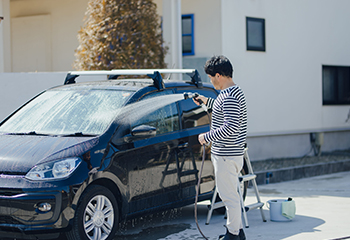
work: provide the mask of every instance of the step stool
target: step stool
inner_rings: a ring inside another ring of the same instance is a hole
[[[247,145],[245,145],[244,154],[244,160],[246,164],[248,169],[248,173],[245,175],[239,176],[239,183],[237,191],[238,191],[240,198],[242,213],[242,217],[244,221],[243,221],[246,228],[249,228],[248,219],[247,220],[247,215],[246,213],[251,210],[258,208],[260,208],[260,210],[263,222],[266,222],[265,216],[263,211],[263,207],[264,203],[262,202],[261,202],[258,189],[256,182],[256,176],[253,171],[250,160],[248,154],[248,149]],[[244,205],[243,192],[242,194],[241,184],[245,182],[248,182],[251,181],[254,189],[257,201],[258,202],[248,205]],[[215,209],[219,208],[224,207],[224,203],[222,201],[218,202],[215,202],[215,201],[217,197],[217,192],[216,187],[211,201],[211,203],[207,216],[206,224],[208,225],[212,215],[212,213]],[[226,213],[225,216],[226,218]]]

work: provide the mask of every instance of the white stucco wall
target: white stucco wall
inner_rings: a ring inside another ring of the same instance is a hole
[[[194,19],[195,27],[194,25],[195,47],[195,56],[186,56],[183,58],[200,58],[204,57],[208,58],[214,54],[221,54],[221,27],[220,29],[221,21],[220,14],[221,4],[220,0],[182,0],[181,5],[182,10],[182,14],[194,14]],[[158,14],[164,18],[163,13],[163,0],[153,0],[157,5]]]
[[[247,99],[249,112],[249,131],[251,135],[293,132],[316,131],[337,128],[350,128],[350,122],[345,122],[350,106],[322,106],[322,65],[331,65],[350,66],[350,32],[345,30],[346,23],[350,22],[350,15],[346,12],[350,6],[350,2],[345,0],[336,1],[324,0],[307,0],[278,1],[270,0],[259,1],[251,0],[222,0],[223,54],[229,56],[235,67],[235,80],[245,91]],[[246,39],[245,22],[247,17],[265,18],[266,36],[266,52],[246,51]]]
[[[50,71],[67,71],[72,70],[72,64],[75,59],[74,52],[78,45],[77,33],[83,25],[83,19],[87,6],[88,0],[58,0],[17,0],[10,2],[10,11],[12,19],[23,17],[35,16],[50,15],[51,21],[51,29],[50,38],[51,48],[50,55],[51,67]],[[22,24],[23,31],[27,28],[26,24]],[[36,69],[31,70],[35,71]]]
[[[222,53],[222,45],[221,43],[222,33],[220,13],[221,9],[221,0],[193,0],[189,1],[183,0],[182,3],[182,14],[194,14],[194,21],[195,25],[194,27],[195,35],[194,33],[195,41],[195,56],[187,56],[184,58],[193,58],[210,57],[213,55],[217,55]]]

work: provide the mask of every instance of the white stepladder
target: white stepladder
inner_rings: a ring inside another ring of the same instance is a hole
[[[256,182],[256,176],[253,171],[251,163],[249,158],[247,145],[245,145],[244,154],[244,160],[246,164],[248,169],[248,173],[239,177],[239,183],[237,191],[238,191],[240,198],[242,213],[242,217],[244,221],[244,225],[247,229],[249,226],[246,212],[258,208],[260,208],[260,210],[263,222],[267,222],[263,211],[263,207],[264,203],[262,202],[261,201],[258,189]],[[242,194],[241,184],[245,184],[243,183],[248,182],[251,181],[253,186],[257,201],[257,202],[248,205],[244,205],[243,192]],[[216,202],[217,194],[217,190],[215,189],[211,202],[207,216],[206,224],[208,225],[212,215],[212,212],[216,209],[223,207],[224,207],[224,203],[222,201],[218,202]]]

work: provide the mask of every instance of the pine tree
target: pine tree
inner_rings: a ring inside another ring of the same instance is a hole
[[[167,68],[164,59],[167,50],[163,45],[160,23],[160,18],[156,12],[156,4],[149,0],[89,0],[88,7],[84,19],[85,23],[78,34],[78,39],[80,43],[75,53],[76,59],[73,66],[76,70],[100,70],[123,69],[134,69]]]

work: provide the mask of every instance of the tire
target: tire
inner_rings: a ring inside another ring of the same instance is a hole
[[[68,240],[92,240],[96,239],[101,240],[109,240],[113,239],[119,224],[119,210],[117,201],[111,191],[105,187],[97,185],[89,186],[82,195],[77,207],[71,231],[67,232],[66,235]]]
[[[241,181],[240,186],[242,193],[243,201],[245,200],[247,192],[248,184],[247,180],[246,182],[242,182]],[[242,169],[240,175],[246,175],[248,172],[247,165],[246,167],[245,161]],[[220,214],[225,214],[226,210],[225,207],[221,207],[214,210]],[[215,201],[216,202],[220,202],[221,200],[218,194]]]

